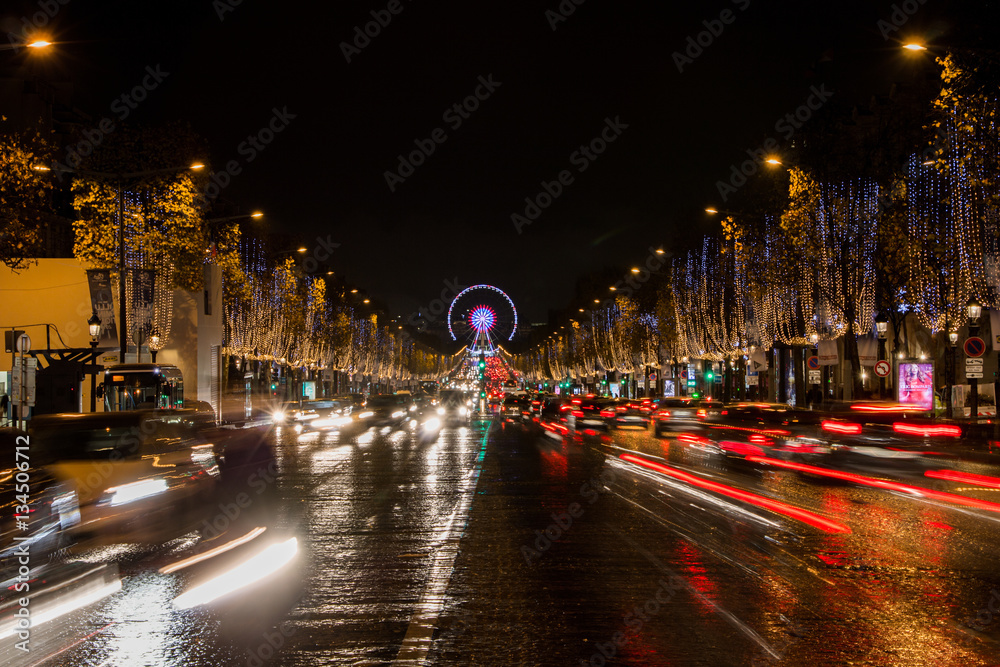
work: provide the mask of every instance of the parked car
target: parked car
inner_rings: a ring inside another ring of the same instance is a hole
[[[40,458],[47,473],[75,492],[79,505],[80,521],[68,529],[73,537],[97,543],[158,542],[174,537],[194,525],[204,509],[210,507],[218,489],[219,472],[214,445],[203,437],[197,414],[187,410],[145,410],[129,412],[45,415],[32,419],[30,431],[33,455]]]

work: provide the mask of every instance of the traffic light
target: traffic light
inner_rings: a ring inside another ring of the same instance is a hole
[[[704,377],[706,381],[710,382],[714,379],[714,375],[713,371],[709,370],[708,370],[704,372]]]

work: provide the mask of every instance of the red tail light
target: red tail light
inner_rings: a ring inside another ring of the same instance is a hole
[[[706,418],[707,416],[707,410],[703,409],[698,409],[697,414],[697,418],[702,419]]]
[[[665,419],[669,419],[671,415],[669,411],[667,410],[659,410],[657,413],[657,417]]]
[[[628,409],[628,407],[624,406],[619,406],[614,409],[618,411],[619,412],[626,412]]]
[[[608,409],[609,410],[604,410],[600,413],[602,417],[614,417],[616,413],[612,410]]]
[[[897,422],[892,424],[895,432],[911,435],[917,435],[923,437],[933,437],[937,436],[956,437],[961,437],[961,428],[953,425],[915,425],[899,422]]]
[[[749,440],[754,444],[769,446],[773,444],[773,441],[765,436],[760,434],[749,434]]]
[[[856,435],[862,432],[862,424],[824,420],[821,425],[821,428],[826,431],[842,434]]]
[[[572,415],[576,417],[583,417],[585,413],[581,410],[573,410]]]
[[[693,434],[689,434],[685,433],[678,436],[678,440],[690,444],[705,445],[710,444],[711,441],[707,438]]]

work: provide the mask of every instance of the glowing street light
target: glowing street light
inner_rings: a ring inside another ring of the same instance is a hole
[[[922,51],[927,50],[927,47],[919,43],[908,43],[903,46],[903,48],[908,50],[915,51]]]

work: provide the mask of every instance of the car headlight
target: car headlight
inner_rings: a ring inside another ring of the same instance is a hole
[[[391,418],[400,418],[405,416],[407,412],[403,411],[396,411],[391,414]]]
[[[426,430],[436,430],[440,428],[441,424],[440,419],[433,417],[424,422],[422,426]]]
[[[465,417],[468,413],[468,408],[464,406],[461,406],[459,410],[459,414]]]
[[[281,411],[277,411],[272,413],[272,417],[273,421],[278,422],[284,422],[286,418],[285,412]]]
[[[110,506],[117,506],[138,500],[147,498],[166,491],[168,487],[166,480],[158,478],[148,479],[107,489],[106,493],[111,495],[110,502]]]
[[[365,419],[374,416],[374,413],[370,411],[366,411],[359,414],[358,417],[360,419]]]
[[[445,413],[445,409],[442,407],[438,407],[436,411],[437,414],[440,415],[444,415]]]
[[[416,405],[412,405],[411,407],[410,405],[409,411],[416,411],[417,407]]]

